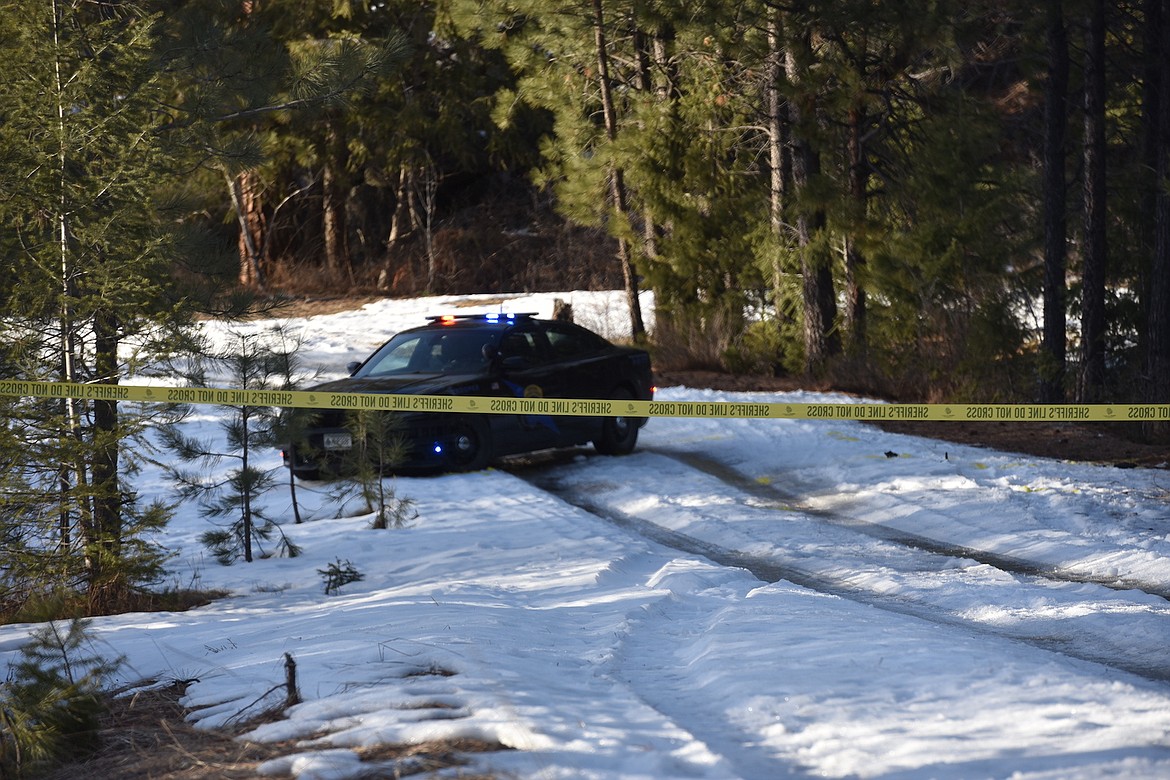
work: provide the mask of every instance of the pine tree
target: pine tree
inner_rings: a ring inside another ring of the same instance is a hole
[[[398,499],[394,489],[386,485],[384,476],[406,460],[407,448],[402,434],[400,418],[391,413],[362,410],[349,415],[348,426],[355,444],[347,470],[352,472],[368,511],[374,514],[372,528],[383,529],[402,526],[412,502],[408,499]]]
[[[17,378],[115,384],[182,329],[186,320],[171,274],[172,246],[159,216],[157,184],[177,160],[158,137],[159,76],[153,62],[156,19],[131,3],[99,4],[59,1],[27,6],[8,4],[0,8],[0,23],[6,31],[0,49],[12,66],[0,89],[5,115],[0,127],[0,216],[7,228],[1,236],[4,363]],[[165,520],[161,507],[139,509],[124,478],[133,465],[122,444],[140,433],[148,419],[142,411],[127,411],[114,397],[88,400],[25,400],[12,405],[21,446],[7,456],[30,489],[24,501],[54,525],[55,547],[63,557],[59,585],[80,585],[98,611],[116,603],[135,584],[157,576],[162,555],[141,541],[140,532]],[[34,534],[46,545],[48,530]]]
[[[121,659],[109,659],[95,653],[91,647],[87,621],[75,619],[65,625],[50,621],[32,632],[29,642],[21,647],[19,660],[13,665],[6,683],[0,683],[0,777],[30,776],[57,761],[81,757],[99,747],[99,716],[103,710],[102,689],[121,663]]]
[[[324,251],[323,265],[332,282],[352,281],[347,242],[348,192],[352,187],[346,119],[355,99],[390,74],[406,54],[405,40],[376,8],[352,3],[286,2],[277,1],[234,5],[211,2],[184,3],[165,19],[165,70],[173,75],[170,130],[188,136],[193,144],[209,152],[200,169],[203,186],[226,187],[227,214],[238,226],[239,282],[249,289],[267,291],[268,276],[275,270],[276,211],[293,201],[312,202],[318,206],[311,223]],[[362,23],[372,16],[381,17],[382,26],[367,35]]]
[[[1149,387],[1148,400],[1159,403],[1170,402],[1170,45],[1166,42],[1170,31],[1170,3],[1165,0],[1147,0],[1143,5],[1147,35],[1145,39],[1145,92],[1143,96],[1145,148],[1145,158],[1151,182],[1146,203],[1146,213],[1151,215],[1149,291],[1146,307],[1148,356],[1147,365]],[[1151,432],[1164,438],[1170,435],[1170,422],[1154,427]]]
[[[741,329],[745,310],[757,302],[753,293],[761,284],[751,243],[759,202],[767,196],[759,176],[760,143],[753,126],[752,80],[737,41],[752,34],[751,12],[738,20],[731,9],[710,7],[700,15],[686,17],[667,5],[636,10],[621,39],[638,63],[626,80],[638,90],[631,93],[623,138],[619,146],[633,201],[641,218],[646,249],[638,265],[655,290],[657,335],[665,341],[673,330],[719,361],[719,356]]]
[[[277,485],[276,474],[282,467],[266,469],[255,466],[256,448],[279,446],[282,433],[279,409],[271,406],[234,406],[221,424],[225,439],[222,445],[187,436],[176,423],[161,429],[165,446],[185,462],[197,464],[196,472],[172,467],[169,471],[184,498],[199,501],[204,515],[219,526],[201,535],[201,541],[210,549],[221,564],[228,565],[238,559],[253,563],[256,546],[274,538],[278,539],[276,554],[297,557],[300,549],[286,537],[276,518],[269,516],[259,500]],[[227,382],[234,388],[248,390],[288,389],[291,363],[287,349],[288,336],[280,329],[260,334],[232,333],[227,348],[196,360],[190,375],[196,385],[206,385],[205,374],[209,363],[224,370]],[[224,459],[235,464],[223,474],[211,471]],[[268,557],[271,553],[261,550],[261,557]]]
[[[623,95],[634,84],[630,72],[618,73],[613,57],[614,37],[620,33],[627,42],[625,24],[632,12],[626,4],[597,1],[584,5],[538,2],[521,3],[451,3],[449,10],[453,24],[461,33],[487,46],[500,49],[521,77],[514,92],[502,92],[498,99],[508,110],[520,102],[553,115],[554,131],[545,146],[541,182],[555,185],[561,210],[579,224],[604,227],[617,241],[617,262],[623,277],[633,339],[641,340],[645,333],[630,225],[637,210],[630,200],[618,139],[625,131],[629,107]],[[506,109],[497,121],[506,121]]]
[[[1084,167],[1083,192],[1084,247],[1082,264],[1081,337],[1081,371],[1078,384],[1078,399],[1083,402],[1102,402],[1106,379],[1106,334],[1107,330],[1106,295],[1108,267],[1106,153],[1106,4],[1104,0],[1089,0],[1086,19],[1083,98],[1084,102],[1084,137],[1082,143]]]
[[[1041,400],[1050,403],[1063,402],[1067,347],[1066,273],[1067,265],[1066,138],[1068,119],[1068,88],[1070,64],[1067,24],[1062,0],[1048,0],[1045,6],[1046,14],[1047,70],[1045,86],[1044,138],[1043,145],[1044,181],[1043,245],[1045,274],[1043,296],[1043,327],[1040,387]]]

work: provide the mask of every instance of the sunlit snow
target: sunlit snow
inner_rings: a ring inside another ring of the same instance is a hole
[[[372,530],[360,500],[335,498],[325,484],[301,483],[298,493],[307,523],[293,525],[287,488],[270,493],[264,503],[304,555],[219,566],[197,540],[210,525],[194,505],[181,505],[167,533],[173,586],[229,589],[231,597],[183,614],[128,614],[94,620],[96,641],[127,658],[120,682],[193,680],[184,703],[207,729],[246,720],[283,698],[284,654],[295,658],[303,703],[246,735],[257,742],[294,741],[287,756],[260,767],[266,776],[342,780],[371,771],[357,748],[469,736],[512,749],[471,755],[464,770],[521,778],[772,778],[786,776],[881,778],[1170,778],[1170,472],[1068,463],[892,434],[852,421],[659,419],[649,422],[634,455],[604,458],[586,448],[548,464],[436,477],[386,480],[418,513],[402,529]],[[578,322],[620,339],[628,326],[620,294],[565,293],[553,296],[445,298],[378,302],[354,311],[286,323],[305,339],[305,359],[334,379],[396,331],[445,311],[551,311],[554,296],[571,301]],[[846,401],[840,395],[737,393],[665,386],[661,399],[808,402]],[[325,596],[321,570],[336,561],[348,562],[365,577]],[[219,409],[204,406],[187,424],[191,433],[218,437]],[[174,496],[159,473],[147,469],[136,482],[145,499]],[[0,627],[0,663],[9,661],[30,627]],[[262,462],[277,469],[280,454],[265,451]],[[231,337],[209,324],[209,335],[225,344]],[[235,327],[262,332],[271,321]]]

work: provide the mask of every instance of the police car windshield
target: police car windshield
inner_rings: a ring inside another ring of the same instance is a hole
[[[483,372],[489,366],[485,347],[493,343],[494,334],[488,330],[453,328],[442,328],[403,333],[395,337],[378,351],[356,375],[363,377],[375,377],[413,373],[459,374]]]

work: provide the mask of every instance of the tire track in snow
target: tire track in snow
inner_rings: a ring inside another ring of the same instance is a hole
[[[728,485],[774,506],[792,509],[832,524],[850,529],[877,539],[944,556],[970,559],[993,567],[1006,573],[1070,583],[1099,585],[1117,591],[1136,590],[1170,601],[1170,586],[1124,579],[1097,577],[1019,557],[947,543],[883,524],[858,519],[842,513],[810,505],[805,498],[770,484],[761,483],[725,464],[696,452],[645,448],[649,452],[671,458],[712,476]]]
[[[727,764],[739,778],[800,778],[812,776],[805,766],[759,742],[757,733],[729,721],[720,701],[717,682],[710,671],[695,670],[706,633],[726,610],[744,607],[735,592],[751,581],[742,570],[733,571],[699,555],[681,563],[670,555],[671,550],[637,545],[640,551],[611,563],[599,585],[615,579],[623,587],[664,587],[653,582],[661,577],[685,580],[684,586],[666,585],[663,598],[648,602],[630,613],[604,671],[650,709],[662,715]],[[725,667],[730,674],[738,667]],[[632,531],[637,538],[646,538]]]
[[[719,565],[744,569],[763,582],[787,581],[818,592],[936,623],[1023,642],[1074,659],[1092,662],[1159,682],[1170,682],[1170,667],[1162,652],[1118,640],[1127,633],[1122,627],[1103,636],[1064,625],[1058,616],[1044,631],[1029,630],[1028,625],[1018,629],[955,611],[952,605],[934,602],[930,587],[912,590],[917,574],[953,579],[957,588],[979,585],[962,581],[966,559],[1014,577],[1012,589],[1034,588],[1037,601],[1060,595],[1054,588],[1094,588],[1101,584],[1055,578],[1050,567],[983,554],[980,560],[962,548],[954,548],[888,528],[875,528],[847,517],[805,506],[800,498],[784,496],[781,490],[757,483],[724,465],[697,454],[654,451],[654,456],[664,457],[716,480],[725,487],[729,498],[745,493],[754,500],[742,509],[780,509],[837,530],[810,557],[776,551],[758,555],[667,527],[636,509],[630,510],[607,498],[606,491],[591,484],[573,484],[577,465],[519,468],[515,473],[537,487],[628,531],[689,555],[700,556]],[[847,566],[857,560],[845,558],[843,566],[826,565],[825,557],[847,544],[849,538],[871,540],[848,551],[853,556],[858,548],[882,561],[877,568],[891,568],[897,577],[907,578],[889,593],[863,585]],[[1080,595],[1073,593],[1073,600],[1056,606],[1075,606]],[[638,471],[630,471],[631,482]],[[1083,596],[1089,602],[1094,594]]]

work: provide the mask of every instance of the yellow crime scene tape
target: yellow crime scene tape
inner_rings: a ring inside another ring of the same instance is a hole
[[[240,406],[275,406],[293,408],[567,416],[615,416],[701,418],[812,419],[876,421],[942,421],[1095,422],[1170,421],[1170,404],[918,404],[874,403],[808,403],[724,401],[658,401],[358,393],[323,391],[296,391],[47,382],[0,380],[0,396]]]

